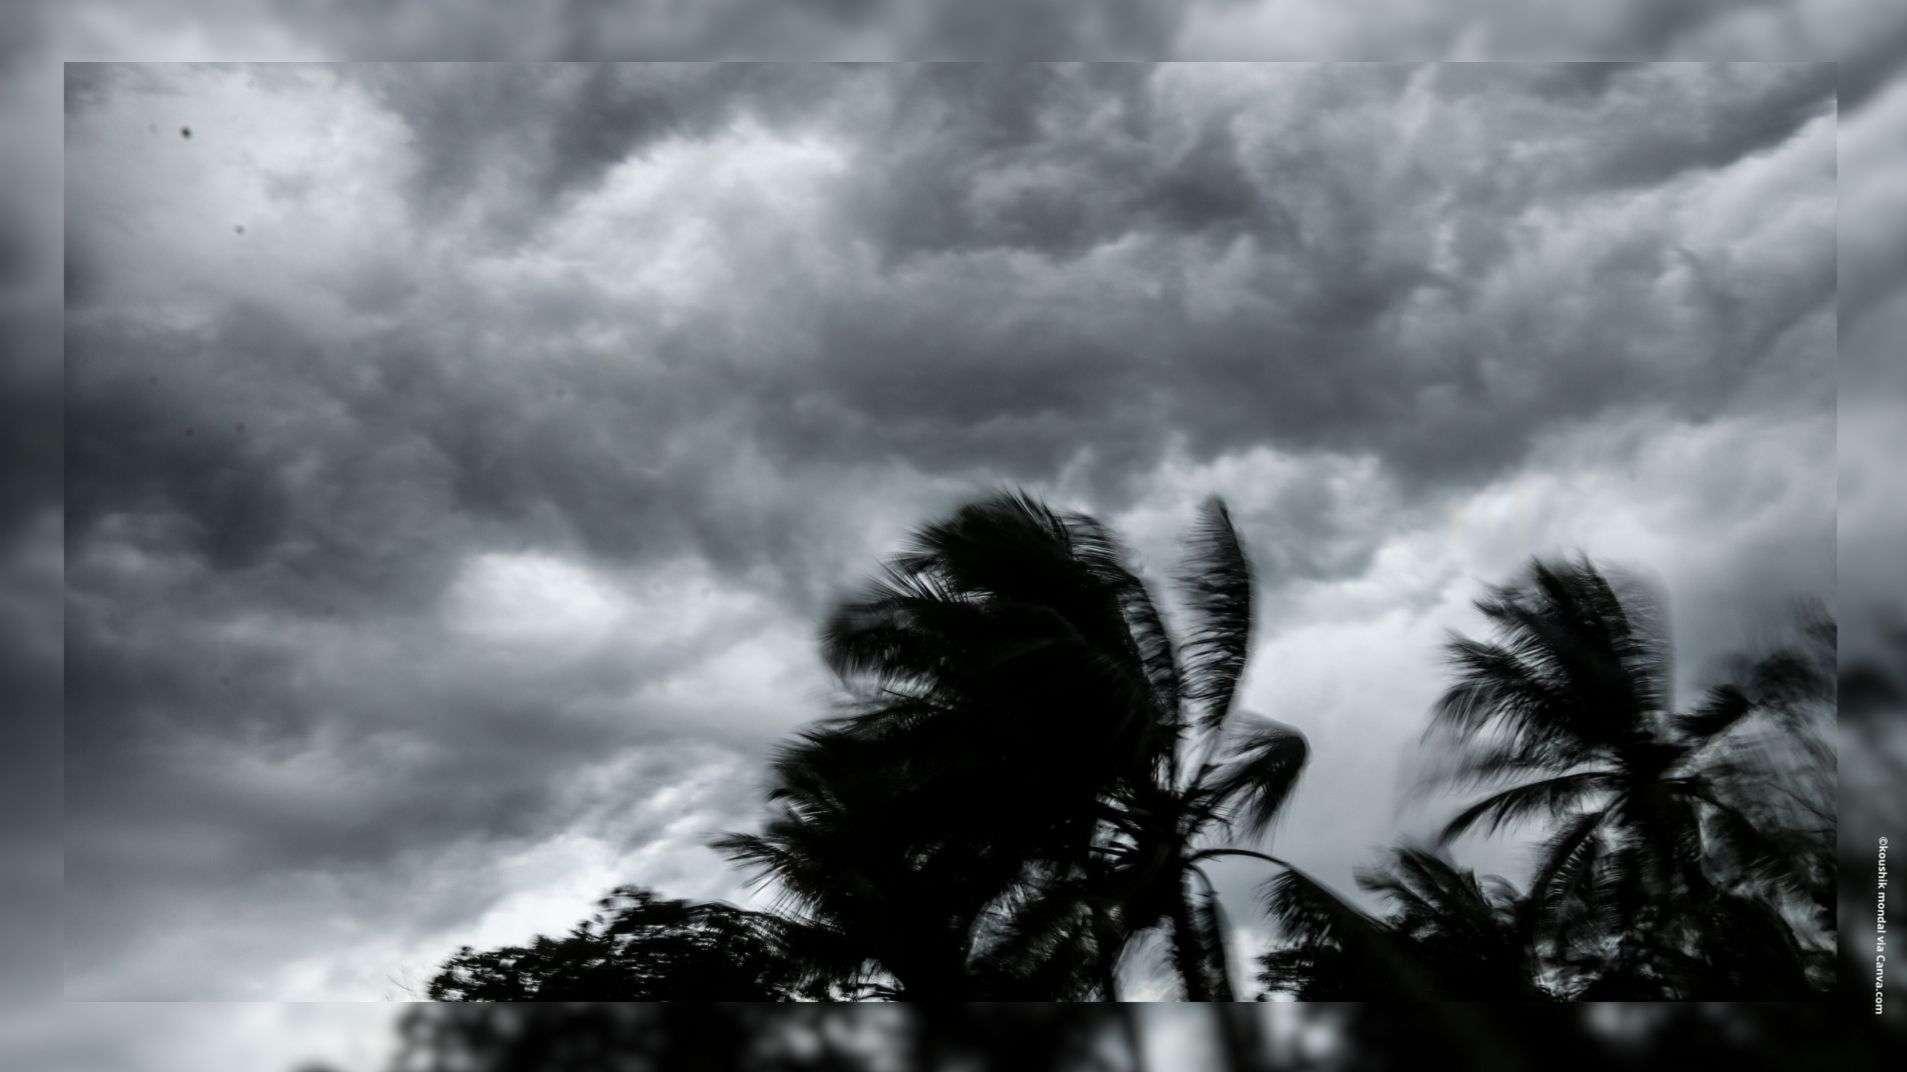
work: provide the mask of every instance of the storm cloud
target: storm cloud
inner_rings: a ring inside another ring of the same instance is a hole
[[[1673,596],[1687,681],[1834,578],[1835,76],[1829,65],[1799,63],[1530,65],[72,65],[67,76],[67,628],[69,993],[94,999],[399,997],[452,948],[567,926],[609,884],[638,881],[680,896],[750,898],[704,842],[756,821],[762,756],[779,736],[830,709],[811,633],[819,614],[918,523],[981,489],[1019,484],[1109,520],[1163,579],[1199,498],[1225,493],[1260,564],[1266,611],[1245,705],[1306,729],[1316,757],[1279,846],[1338,884],[1397,827],[1390,796],[1438,683],[1436,646],[1481,589],[1535,554],[1577,550],[1657,574]]]

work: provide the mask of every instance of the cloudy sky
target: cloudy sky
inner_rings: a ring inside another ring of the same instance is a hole
[[[1226,495],[1260,568],[1262,620],[1245,706],[1304,729],[1314,756],[1277,848],[1341,887],[1376,848],[1437,819],[1401,797],[1448,629],[1475,626],[1467,602],[1533,554],[1578,551],[1658,577],[1668,590],[1689,686],[1725,651],[1761,639],[1788,599],[1833,588],[1836,85],[1829,65],[1221,65],[1045,67],[527,66],[69,66],[66,94],[68,996],[103,999],[404,997],[458,943],[500,943],[568,925],[614,882],[746,902],[754,895],[703,843],[757,820],[764,752],[830,701],[812,635],[819,614],[919,523],[980,490],[1014,483],[1108,519],[1162,578],[1202,496]],[[1514,873],[1522,853],[1498,844],[1468,855]],[[1226,876],[1241,920],[1255,874]]]

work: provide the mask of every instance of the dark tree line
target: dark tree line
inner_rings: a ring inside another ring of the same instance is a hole
[[[599,901],[597,913],[561,937],[538,936],[527,946],[478,951],[466,946],[448,960],[429,984],[428,997],[440,1001],[594,1001],[610,996],[623,1001],[775,1001],[799,995],[802,972],[779,937],[783,924],[778,918],[725,905],[663,899],[637,887],[621,887]]]
[[[1386,907],[1368,911],[1266,850],[1265,837],[1296,787],[1308,753],[1301,732],[1237,708],[1256,618],[1251,561],[1222,503],[1205,508],[1176,578],[1178,630],[1113,535],[1089,516],[1061,513],[1021,494],[971,503],[925,529],[823,627],[822,653],[843,684],[843,711],[802,733],[774,757],[766,825],[716,843],[777,895],[771,913],[670,901],[626,887],[568,935],[495,951],[461,950],[430,984],[432,998],[475,1000],[778,1000],[821,997],[956,1001],[1118,1000],[1119,967],[1142,949],[1163,948],[1185,999],[1232,1001],[1249,969],[1230,963],[1229,925],[1208,871],[1213,860],[1241,856],[1266,869],[1262,906],[1278,936],[1255,966],[1261,990],[1312,1000],[1788,999],[1823,993],[1834,977],[1834,632],[1824,613],[1808,619],[1793,642],[1734,667],[1730,679],[1681,704],[1662,609],[1643,585],[1613,579],[1587,561],[1542,562],[1477,603],[1493,634],[1449,642],[1450,687],[1432,712],[1424,750],[1447,760],[1429,788],[1466,798],[1436,844],[1399,846],[1357,878]],[[1460,837],[1519,828],[1540,832],[1540,861],[1523,888],[1470,871],[1450,855]],[[1255,1020],[1220,1017],[1233,1053],[1256,1052]]]
[[[1303,1004],[1274,1018],[1265,1004],[1150,1006],[1123,1004],[557,1004],[418,1004],[404,1013],[388,1072],[1115,1072],[1375,1072],[1438,1062],[1481,1072],[1599,1072],[1629,1068],[1727,1067],[1735,1072],[1777,1072],[1816,1067],[1858,1072],[1896,1066],[1902,1040],[1898,1025],[1833,1010],[1821,1003],[1714,1004],[1691,1002],[1586,1006],[1559,1004]],[[1257,1029],[1264,1043],[1244,1052],[1226,1052],[1225,1041],[1240,1023]]]

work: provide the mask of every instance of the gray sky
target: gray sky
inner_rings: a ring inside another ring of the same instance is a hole
[[[1474,626],[1468,602],[1534,554],[1578,551],[1653,574],[1669,588],[1688,683],[1719,653],[1758,638],[1789,598],[1831,590],[1834,558],[1835,122],[1833,69],[1824,65],[1335,67],[1295,64],[1002,69],[641,66],[90,66],[69,68],[67,95],[67,991],[81,998],[380,998],[419,986],[449,949],[565,927],[617,881],[692,897],[750,897],[704,842],[757,818],[764,751],[829,703],[812,636],[818,614],[916,525],[979,489],[1017,483],[1111,521],[1162,580],[1200,497],[1227,495],[1260,568],[1262,621],[1244,704],[1307,732],[1314,758],[1275,844],[1336,885],[1396,834],[1431,830],[1437,809],[1399,809],[1446,630]],[[1522,850],[1497,844],[1466,856],[1514,872]],[[1241,921],[1255,873],[1225,876]]]

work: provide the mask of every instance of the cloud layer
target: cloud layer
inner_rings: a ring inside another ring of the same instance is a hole
[[[1656,572],[1674,595],[1689,682],[1796,596],[1833,584],[1835,80],[1823,64],[1344,66],[1296,65],[975,67],[77,66],[69,69],[67,190],[69,989],[84,998],[381,997],[415,984],[450,947],[567,925],[607,883],[641,881],[682,896],[748,896],[702,843],[754,819],[763,750],[831,699],[811,644],[816,615],[918,522],[980,488],[1019,483],[1112,520],[1162,579],[1200,496],[1226,493],[1261,564],[1267,613],[1247,705],[1306,728],[1317,763],[1279,844],[1337,881],[1397,827],[1389,794],[1437,684],[1436,645],[1480,588],[1533,554],[1575,549]]]

